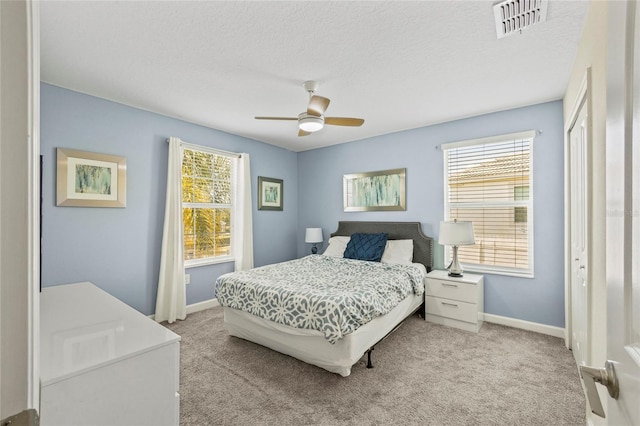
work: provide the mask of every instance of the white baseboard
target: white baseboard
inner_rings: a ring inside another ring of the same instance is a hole
[[[563,328],[552,326],[511,318],[491,314],[483,313],[484,321],[531,331],[560,338],[565,338],[565,329]]]
[[[189,314],[208,309],[218,306],[220,306],[216,298],[211,299],[189,305],[187,305],[186,309],[186,313]],[[155,314],[149,314],[148,318],[155,320]]]
[[[485,313],[481,315],[486,322],[494,323],[535,332],[560,338],[565,338],[565,329],[563,328],[536,323],[522,320]],[[189,305],[187,305],[186,313],[189,314],[216,307],[220,305],[216,298],[207,300]],[[149,315],[149,317],[153,319],[155,315]]]
[[[220,306],[216,298],[212,298],[214,299],[211,299],[200,302],[193,304],[187,306],[186,310],[187,314],[189,314],[208,309],[218,306]]]

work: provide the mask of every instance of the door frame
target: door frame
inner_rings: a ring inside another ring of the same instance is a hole
[[[39,1],[26,0],[27,15],[28,49],[28,125],[29,129],[28,150],[28,243],[28,323],[29,336],[28,363],[29,367],[27,403],[28,407],[39,411],[40,405],[40,285],[41,272],[40,268],[41,222],[40,211],[41,199],[40,176],[41,172],[40,147],[40,16]]]
[[[565,345],[568,349],[572,349],[572,297],[571,284],[572,280],[571,213],[571,161],[570,132],[578,117],[582,104],[585,103],[587,118],[586,182],[588,188],[592,188],[592,140],[593,136],[592,113],[592,70],[589,66],[585,72],[582,82],[573,103],[569,116],[564,125],[564,228],[565,274],[565,327],[564,331]],[[592,253],[592,239],[591,230],[592,212],[591,195],[588,189],[586,195],[587,246],[588,258],[587,271],[591,271]],[[587,307],[588,317],[588,344],[586,349],[587,359],[591,359],[591,329],[589,325],[591,318],[591,274],[587,273],[588,298]]]
[[[0,418],[6,418],[27,411],[38,411],[40,403],[40,335],[39,301],[40,255],[39,217],[40,196],[39,163],[40,89],[40,15],[39,2],[32,0],[22,0],[13,2],[1,2],[0,14],[3,35],[1,56],[2,66],[2,103],[11,107],[1,114],[2,128],[0,143],[7,157],[3,157],[2,175],[14,177],[21,185],[3,184],[0,193],[2,204],[0,219],[3,230],[11,229],[2,238],[11,241],[11,262],[4,262],[0,282],[4,308],[1,314],[0,344],[3,348],[0,357]]]

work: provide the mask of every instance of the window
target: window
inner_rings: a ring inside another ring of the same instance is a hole
[[[531,150],[535,132],[531,131],[476,140],[457,142],[443,145],[445,172],[445,220],[473,221],[476,245],[470,246],[461,246],[458,251],[459,259],[466,269],[502,274],[533,277],[533,196],[531,192],[533,174]],[[445,254],[445,263],[451,258],[450,248]]]
[[[185,267],[230,260],[231,250],[232,185],[232,157],[203,150],[184,148],[182,164],[182,199],[184,234],[184,253]]]
[[[514,186],[514,200],[517,201],[528,200],[529,196],[529,186]],[[517,223],[527,223],[527,207],[514,207],[514,221]]]

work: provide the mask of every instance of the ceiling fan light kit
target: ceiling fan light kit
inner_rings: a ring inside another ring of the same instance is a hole
[[[319,117],[307,114],[308,113],[302,113],[298,115],[299,129],[310,133],[315,132],[321,130],[324,126],[324,118],[321,116]]]
[[[307,106],[307,111],[299,114],[297,118],[293,117],[266,117],[256,116],[255,119],[266,120],[298,120],[299,131],[298,136],[306,136],[323,129],[325,124],[331,125],[355,127],[361,126],[364,122],[364,119],[347,117],[325,117],[324,114],[331,101],[327,98],[320,96],[314,94],[318,87],[318,83],[314,81],[306,81],[303,86],[309,95],[309,102]]]

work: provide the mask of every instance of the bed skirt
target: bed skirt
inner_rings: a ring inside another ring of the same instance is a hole
[[[321,331],[300,329],[272,322],[242,311],[224,307],[224,322],[229,334],[264,346],[279,352],[345,377],[350,375],[352,366],[375,344],[379,341],[422,304],[425,296],[416,296],[412,294],[406,298],[387,314],[376,318],[344,337],[334,344],[329,343]]]

